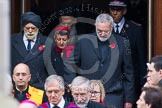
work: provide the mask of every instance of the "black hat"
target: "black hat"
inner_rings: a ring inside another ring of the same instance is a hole
[[[110,0],[109,5],[108,3],[109,7],[127,7],[126,0]]]
[[[31,23],[37,27],[40,28],[42,23],[40,16],[39,16],[32,12],[27,12],[22,15],[21,23],[23,27],[27,24],[30,23]]]

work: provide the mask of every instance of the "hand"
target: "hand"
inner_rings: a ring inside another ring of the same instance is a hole
[[[127,102],[124,104],[124,108],[132,108],[132,103]]]

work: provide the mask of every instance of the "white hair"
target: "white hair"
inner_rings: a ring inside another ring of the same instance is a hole
[[[47,85],[50,81],[51,82],[55,81],[59,83],[60,88],[64,90],[65,88],[64,84],[64,80],[61,76],[57,75],[50,75],[50,76],[46,78],[45,85],[44,84],[45,91],[47,89]]]
[[[113,18],[108,14],[103,13],[103,14],[98,15],[96,19],[96,27],[98,22],[103,23],[105,23],[110,22],[111,24],[112,29],[113,28],[114,22]]]
[[[87,85],[85,86],[89,91],[89,87],[90,83],[89,79],[85,78],[87,77],[80,76],[78,76],[74,78],[71,84],[71,86],[72,88],[78,86],[82,85],[83,84]]]

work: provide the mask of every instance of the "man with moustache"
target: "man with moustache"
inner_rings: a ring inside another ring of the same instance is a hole
[[[90,89],[91,91],[90,86],[90,82],[86,77],[80,76],[78,76],[74,78],[72,82],[70,88],[71,86],[72,95],[74,99],[75,104],[80,108],[110,108],[105,106],[104,105],[99,103],[100,102],[91,101],[90,98]]]
[[[134,72],[135,84],[135,90],[136,96],[135,94],[136,101],[139,96],[141,92],[141,87],[144,85],[145,81],[144,77],[146,74],[147,67],[146,66],[147,57],[146,50],[146,43],[144,37],[144,35],[141,24],[139,24],[133,21],[126,18],[125,16],[127,12],[128,3],[127,0],[108,0],[110,1],[108,5],[109,5],[109,8],[110,14],[113,18],[114,21],[113,32],[120,35],[125,38],[126,42],[130,44],[130,47],[132,59]]]
[[[134,101],[134,82],[133,71],[131,55],[130,51],[129,46],[124,40],[121,36],[112,33],[113,27],[114,24],[113,19],[110,15],[106,14],[100,14],[96,19],[96,32],[91,34],[86,34],[79,36],[78,40],[72,54],[68,57],[65,57],[64,60],[65,68],[65,72],[64,77],[66,82],[71,83],[72,79],[78,75],[83,76],[91,80],[92,79],[96,80],[100,79],[104,85],[106,91],[105,104],[108,105],[109,103],[113,105],[117,108],[131,108]],[[122,76],[124,73],[124,77]]]
[[[32,77],[31,75],[31,78],[30,83],[35,87],[43,89],[44,82],[47,76],[48,76],[44,63],[43,57],[43,53],[45,46],[46,37],[39,33],[39,29],[41,26],[41,17],[32,12],[26,12],[26,13],[22,15],[21,24],[23,30],[19,33],[12,36],[11,41],[11,63],[12,69],[19,63],[24,63],[28,65],[30,69]]]

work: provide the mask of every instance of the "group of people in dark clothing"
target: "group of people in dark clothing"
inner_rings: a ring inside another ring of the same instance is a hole
[[[11,64],[14,89],[15,92],[14,97],[20,101],[28,99],[35,102],[38,108],[97,108],[131,108],[136,107],[135,103],[141,93],[141,89],[145,83],[144,77],[146,74],[146,51],[143,33],[141,25],[129,20],[124,17],[127,11],[127,3],[123,0],[110,0],[109,5],[109,13],[103,13],[97,16],[95,23],[95,27],[96,31],[94,33],[77,35],[77,30],[75,29],[76,19],[72,16],[64,16],[60,17],[60,24],[54,28],[51,38],[44,36],[38,31],[41,26],[41,17],[32,12],[27,12],[23,14],[21,20],[22,30],[19,34],[14,34],[11,39]],[[99,89],[92,92],[91,80],[97,80]],[[97,97],[102,98],[97,102],[93,102]],[[142,90],[146,93],[146,88]]]

